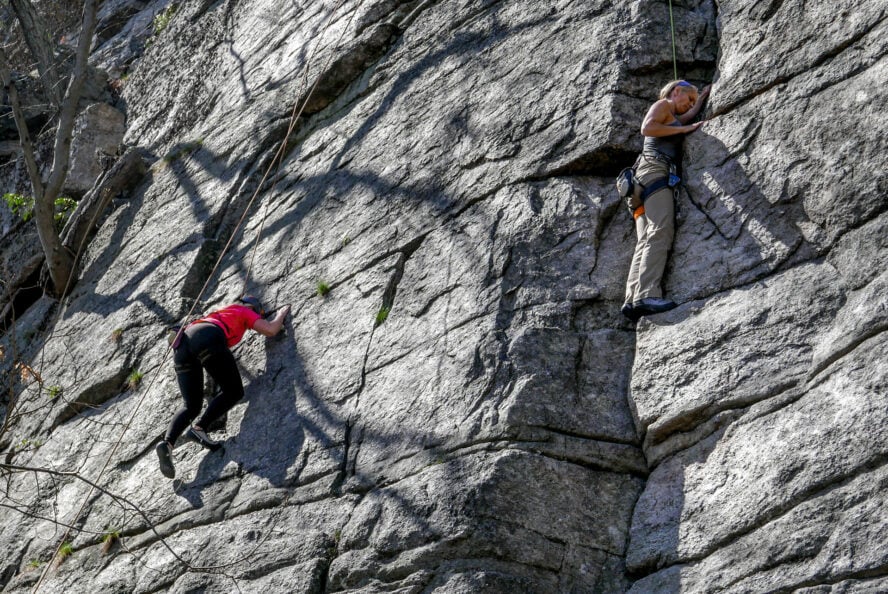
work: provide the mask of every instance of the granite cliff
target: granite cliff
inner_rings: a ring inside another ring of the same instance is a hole
[[[108,0],[92,61],[114,80],[114,91],[94,100],[125,115],[121,144],[139,152],[149,168],[133,189],[117,194],[83,255],[77,287],[63,303],[25,290],[2,338],[5,430],[0,521],[0,586],[3,592],[581,592],[875,592],[888,590],[888,434],[888,340],[888,141],[882,128],[888,102],[888,10],[882,1],[673,1],[678,74],[696,83],[714,83],[704,127],[687,138],[676,237],[665,284],[679,308],[632,325],[618,314],[634,238],[631,219],[613,191],[613,176],[640,150],[639,122],[673,71],[669,3],[530,0],[186,1]],[[247,393],[221,430],[225,450],[208,453],[189,443],[176,448],[177,480],[161,477],[153,449],[179,400],[164,330],[196,304],[201,311],[232,301],[245,289],[273,305],[293,304],[284,335],[269,340],[254,335],[237,348]],[[25,227],[4,212],[4,263],[18,278],[34,253]],[[1,170],[10,189],[21,179],[14,163]],[[305,111],[288,137],[291,110],[304,103]],[[68,556],[52,558],[63,538],[71,543]],[[169,23],[157,34],[149,25],[162,13]]]

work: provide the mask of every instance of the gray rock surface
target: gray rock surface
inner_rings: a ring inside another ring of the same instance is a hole
[[[106,103],[95,103],[83,110],[75,122],[71,150],[71,168],[65,184],[66,191],[72,191],[81,194],[92,188],[101,173],[108,168],[109,162],[118,156],[120,145],[126,129],[124,113]]]
[[[885,116],[886,9],[877,0],[854,4],[673,2],[679,71],[696,83],[714,80],[709,123],[687,139],[677,232],[665,288],[681,307],[632,325],[618,314],[635,231],[611,184],[640,147],[639,122],[673,69],[667,3],[376,0],[360,4],[335,2],[189,1],[180,3],[167,28],[146,44],[140,24],[162,8],[158,2],[107,3],[94,63],[129,70],[119,105],[127,111],[124,141],[154,159],[147,177],[114,203],[84,255],[79,284],[64,303],[38,298],[0,340],[9,427],[0,437],[3,464],[56,471],[5,473],[0,518],[0,583],[5,591],[77,592],[868,592],[884,588],[888,554],[884,542],[886,344],[886,140],[878,125]],[[185,442],[175,449],[176,481],[161,477],[153,447],[180,402],[163,329],[189,312],[229,303],[246,289],[272,306],[293,305],[283,334],[268,340],[252,334],[235,350],[247,391],[218,434],[225,448],[211,453]],[[280,161],[274,159],[296,101],[309,99]],[[71,542],[71,556],[52,560],[62,539]]]

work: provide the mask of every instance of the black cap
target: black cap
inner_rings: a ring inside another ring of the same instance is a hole
[[[249,307],[255,311],[258,315],[264,316],[265,312],[264,308],[261,302],[257,297],[250,295],[241,296],[237,301]]]

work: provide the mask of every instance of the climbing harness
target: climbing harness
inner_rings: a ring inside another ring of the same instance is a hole
[[[616,184],[618,195],[626,201],[627,207],[635,220],[644,213],[644,204],[651,195],[667,187],[677,191],[681,180],[677,173],[677,166],[667,156],[647,150],[638,157],[632,167],[625,168],[617,175]],[[637,175],[637,170],[642,159],[658,161],[668,166],[668,176],[658,178],[646,185],[641,182]]]

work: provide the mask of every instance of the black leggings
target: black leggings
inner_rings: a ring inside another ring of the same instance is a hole
[[[243,397],[244,393],[241,377],[234,357],[227,345],[224,333],[219,327],[209,323],[198,323],[186,329],[174,354],[174,364],[181,393],[186,405],[175,414],[167,430],[165,440],[173,444],[200,412],[203,404],[204,380],[203,370],[206,369],[222,392],[210,401],[206,410],[196,424],[206,430],[212,422],[224,415]]]

